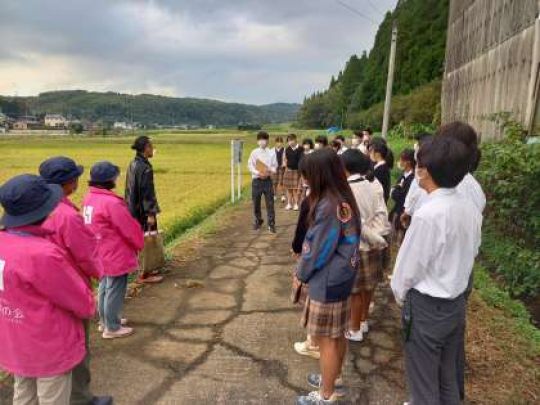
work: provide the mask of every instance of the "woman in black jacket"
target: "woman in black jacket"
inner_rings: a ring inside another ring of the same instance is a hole
[[[154,149],[151,139],[146,136],[139,136],[130,148],[136,151],[136,156],[129,166],[126,174],[125,199],[131,214],[140,224],[143,232],[157,230],[157,221],[156,217],[160,210],[155,191],[152,165],[148,160],[154,156]],[[162,281],[162,277],[157,276],[157,272],[150,274],[144,273],[140,276],[138,281],[142,283],[154,283]]]

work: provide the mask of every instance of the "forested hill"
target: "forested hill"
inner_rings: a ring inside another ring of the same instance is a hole
[[[377,32],[373,48],[369,53],[364,52],[361,56],[353,55],[339,74],[329,79],[329,88],[314,94],[306,98],[299,114],[300,125],[310,127],[322,127],[341,124],[342,120],[349,126],[358,126],[366,122],[366,114],[361,114],[384,99],[385,95],[392,26],[394,20],[398,26],[398,42],[396,60],[396,69],[394,85],[394,95],[408,94],[424,85],[440,79],[444,70],[444,63],[449,0],[400,0],[394,11],[387,13]],[[437,98],[437,94],[430,94],[426,102],[430,103]],[[433,93],[431,85],[427,90]]]
[[[129,95],[111,92],[103,93],[79,90],[75,91],[59,91],[43,93],[36,97],[22,97],[14,98],[0,97],[0,108],[5,114],[16,115],[30,114],[35,115],[47,113],[59,113],[71,119],[112,122],[117,121],[132,121],[144,124],[177,125],[187,124],[192,125],[206,125],[227,126],[242,123],[260,124],[289,122],[295,119],[299,106],[295,104],[279,103],[259,106],[235,103],[228,103],[214,100],[191,98],[176,98],[146,94],[136,95]]]

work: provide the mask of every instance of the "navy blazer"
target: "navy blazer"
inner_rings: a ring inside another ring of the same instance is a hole
[[[385,163],[374,169],[374,175],[376,179],[380,182],[383,188],[384,194],[385,203],[387,203],[390,195],[391,183],[391,174],[387,164]]]
[[[336,302],[348,299],[352,290],[359,264],[360,221],[353,216],[351,207],[343,202],[335,202],[328,198],[324,198],[317,204],[314,222],[310,225],[304,241],[302,254],[297,271],[297,276],[299,280],[309,285],[309,297],[315,301],[322,302]]]

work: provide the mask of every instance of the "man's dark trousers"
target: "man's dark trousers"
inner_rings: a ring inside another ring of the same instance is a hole
[[[411,396],[410,400],[413,405],[459,405],[459,385],[456,376],[456,359],[460,349],[465,318],[465,299],[464,294],[453,300],[446,300],[432,297],[422,294],[415,290],[410,290],[407,296],[402,309],[402,321],[406,336],[405,343],[405,363],[408,383]]]
[[[255,224],[258,225],[262,224],[261,203],[262,196],[264,195],[268,219],[268,226],[275,226],[274,196],[272,179],[268,178],[264,179],[256,178],[252,182],[252,194],[254,218]]]

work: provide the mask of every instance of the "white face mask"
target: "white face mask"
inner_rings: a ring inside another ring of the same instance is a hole
[[[268,143],[268,142],[269,141],[262,139],[257,142],[259,146],[259,147],[263,148],[263,149],[267,147]]]
[[[320,149],[322,148],[322,144],[320,143],[315,143],[315,149]]]
[[[303,147],[304,151],[310,151],[311,149],[309,145],[304,145]]]
[[[360,140],[357,138],[353,138],[352,141],[352,145],[354,146],[358,146],[360,144]]]

